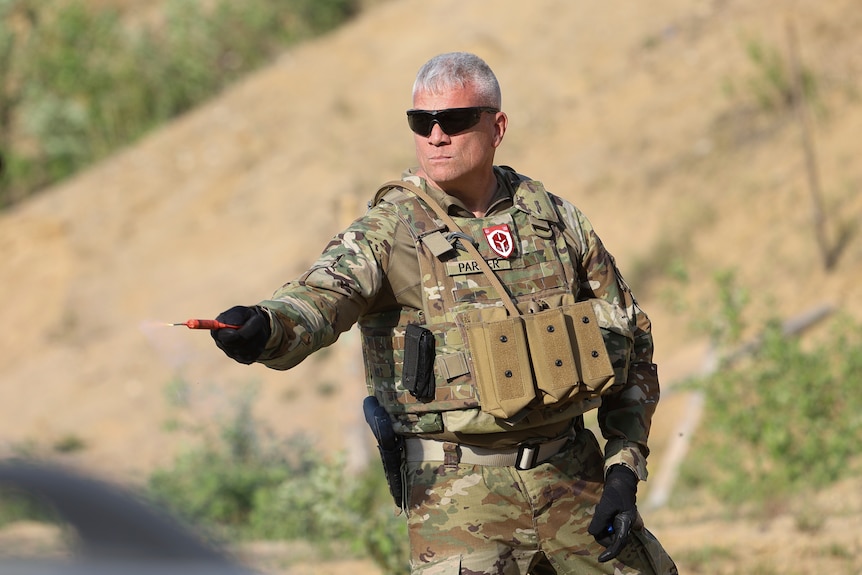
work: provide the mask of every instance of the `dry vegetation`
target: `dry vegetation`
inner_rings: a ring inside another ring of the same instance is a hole
[[[856,160],[861,123],[862,13],[855,1],[662,0],[603,4],[579,0],[522,2],[393,0],[380,3],[344,29],[291,51],[225,94],[104,163],[0,216],[0,297],[6,302],[4,343],[0,352],[0,452],[7,455],[24,450],[61,459],[106,477],[137,485],[192,441],[176,424],[220,417],[244,387],[257,385],[257,413],[279,433],[307,430],[328,450],[348,449],[358,465],[369,453],[359,407],[364,391],[354,333],[287,374],[235,365],[213,347],[208,335],[160,325],[216,313],[236,303],[253,303],[305,268],[330,236],[360,212],[376,186],[411,164],[411,139],[403,123],[412,76],[426,58],[441,51],[468,50],[483,55],[500,76],[511,127],[497,159],[544,181],[550,189],[574,201],[590,216],[653,320],[666,397],[656,419],[651,470],[655,477],[688,401],[673,383],[703,367],[706,346],[693,324],[716,314],[715,273],[731,270],[751,297],[749,326],[773,316],[787,318],[828,303],[840,314],[862,319],[861,164]],[[647,520],[687,573],[862,573],[861,482],[849,481],[753,517],[727,517],[720,506],[650,510]],[[787,22],[796,26],[802,63],[816,79],[812,129],[829,244],[838,254],[834,268],[825,270],[814,234],[810,194],[799,124],[782,102],[782,89],[748,53],[754,44],[787,56]],[[356,573],[369,566],[335,563],[314,568],[294,564],[289,573]],[[279,552],[255,555],[274,572],[282,569]],[[765,109],[758,99],[777,87],[774,110]],[[56,453],[58,445],[84,446],[68,455]]]

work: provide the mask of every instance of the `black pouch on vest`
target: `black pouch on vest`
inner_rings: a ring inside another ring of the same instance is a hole
[[[402,384],[418,401],[429,401],[435,398],[434,359],[434,353],[435,341],[433,333],[429,330],[416,324],[407,324],[405,332],[404,357],[402,376]]]

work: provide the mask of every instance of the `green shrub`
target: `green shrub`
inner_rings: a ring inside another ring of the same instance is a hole
[[[92,8],[82,0],[0,0],[0,154],[6,167],[0,174],[0,208],[67,176],[135,140],[150,129],[190,109],[294,43],[337,26],[357,12],[357,0],[259,0],[202,2],[198,0],[164,0],[164,21],[135,27],[123,21],[116,11]]]
[[[203,434],[201,445],[178,457],[171,468],[159,470],[150,477],[149,488],[150,496],[193,524],[222,533],[229,539],[306,540],[316,544],[322,555],[328,554],[333,543],[347,543],[357,555],[370,556],[387,573],[405,573],[408,560],[406,521],[394,516],[392,503],[380,464],[376,460],[367,471],[358,476],[347,471],[342,455],[328,461],[302,435],[279,441],[267,432],[252,417],[252,395],[239,402],[235,416],[220,425],[216,434]]]
[[[704,421],[694,440],[691,454],[682,467],[683,487],[704,487],[730,503],[766,501],[808,488],[821,487],[854,472],[854,462],[862,436],[862,397],[858,392],[858,377],[862,370],[862,326],[843,321],[836,323],[828,340],[806,351],[798,340],[785,337],[777,322],[768,326],[759,348],[750,359],[737,363],[699,383],[707,398]]]
[[[725,269],[716,271],[713,277],[717,290],[716,297],[705,304],[708,319],[695,320],[694,325],[695,330],[708,336],[712,344],[722,353],[726,353],[728,349],[740,344],[746,329],[746,307],[749,302],[749,294],[743,287],[739,286],[734,270]]]
[[[735,80],[727,79],[725,85],[726,92],[732,97],[742,97],[752,101],[757,110],[770,114],[782,114],[791,110],[802,99],[819,106],[817,79],[814,72],[806,66],[800,64],[800,85],[798,90],[794,79],[793,64],[782,50],[768,44],[756,37],[751,37],[744,40],[744,48],[750,70],[746,76]]]

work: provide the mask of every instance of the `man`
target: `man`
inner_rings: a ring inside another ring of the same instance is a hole
[[[469,53],[448,53],[433,58],[420,69],[413,87],[413,106],[406,114],[415,142],[418,165],[399,181],[381,188],[368,212],[330,242],[311,269],[256,306],[231,308],[217,318],[241,328],[212,331],[216,344],[235,360],[288,370],[359,322],[371,405],[378,405],[375,434],[397,438],[385,467],[396,501],[407,513],[413,573],[513,574],[552,568],[558,573],[677,573],[673,562],[641,522],[635,504],[638,481],[646,479],[647,438],[659,391],[648,318],[640,309],[586,217],[571,204],[546,192],[540,183],[492,163],[508,126],[496,77],[484,61]],[[583,413],[595,407],[607,444],[603,455],[592,432],[584,429]]]

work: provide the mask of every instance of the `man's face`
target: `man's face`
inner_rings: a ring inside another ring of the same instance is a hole
[[[414,134],[417,158],[421,176],[437,187],[448,192],[467,191],[462,189],[483,176],[487,177],[492,168],[495,150],[500,145],[507,126],[507,120],[504,113],[483,112],[476,125],[456,134],[446,134],[438,123],[434,123],[430,134],[426,136]],[[432,111],[453,108],[487,106],[490,102],[482,101],[471,85],[440,93],[416,92],[413,101],[413,108]]]

